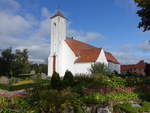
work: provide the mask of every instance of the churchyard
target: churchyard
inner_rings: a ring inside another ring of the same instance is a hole
[[[120,75],[116,73],[109,73],[105,70],[105,66],[101,64],[96,64],[98,65],[92,66],[91,71],[92,71],[91,75],[73,75],[69,70],[65,73],[64,77],[60,77],[58,73],[53,73],[53,76],[51,77],[44,78],[30,76],[22,77],[16,77],[8,80],[9,82],[0,84],[0,113],[101,113],[102,111],[105,113],[120,113],[124,112],[129,113],[150,113],[150,77],[143,77],[134,75],[130,76],[124,75]],[[96,66],[101,67],[97,70]]]
[[[150,0],[135,0],[131,1],[123,0],[94,0],[87,0],[86,3],[80,0],[68,1],[61,1],[57,0],[62,5],[63,13],[67,15],[74,14],[71,16],[71,21],[58,10],[56,12],[53,17],[50,10],[55,8],[56,4],[59,6],[56,0],[10,0],[0,0],[0,28],[0,113],[150,113],[150,67],[149,56],[150,48],[149,34],[142,33],[150,30]],[[126,62],[124,73],[121,72],[121,67],[122,61],[118,61],[121,59]],[[133,65],[127,65],[138,60],[142,60],[143,61]],[[136,30],[137,22],[139,22],[138,28],[142,28],[143,32]],[[145,63],[142,59],[146,59],[149,63]],[[136,18],[138,14],[140,20]],[[72,22],[73,18],[77,22]],[[135,4],[138,8],[134,8]],[[46,61],[45,56],[47,56]]]

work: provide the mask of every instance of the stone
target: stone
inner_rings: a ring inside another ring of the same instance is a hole
[[[48,76],[44,73],[41,73],[41,79],[46,79],[47,77]]]
[[[82,106],[82,110],[83,109],[85,113],[91,113],[92,111],[92,107],[84,106]]]
[[[141,107],[139,104],[135,103],[131,105],[133,106],[131,107],[137,108]]]
[[[97,107],[97,113],[111,113],[109,109],[107,108],[109,107],[99,107],[101,106]]]
[[[4,76],[1,76],[0,79],[0,83],[3,84],[9,84],[9,80],[8,77]]]

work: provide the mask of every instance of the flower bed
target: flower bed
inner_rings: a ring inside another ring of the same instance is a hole
[[[130,92],[134,91],[139,89],[150,90],[150,86],[142,86],[144,87],[138,86],[133,86],[135,87],[121,88],[88,88],[83,91],[86,93],[94,93],[98,92],[103,93],[108,93],[117,91]]]

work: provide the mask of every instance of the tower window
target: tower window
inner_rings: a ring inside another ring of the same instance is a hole
[[[56,23],[54,23],[54,26],[56,26]]]

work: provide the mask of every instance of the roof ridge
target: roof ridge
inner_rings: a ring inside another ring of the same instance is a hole
[[[73,40],[86,45],[94,48],[98,49],[98,48],[94,46],[81,41],[71,38],[67,37],[66,39]]]

